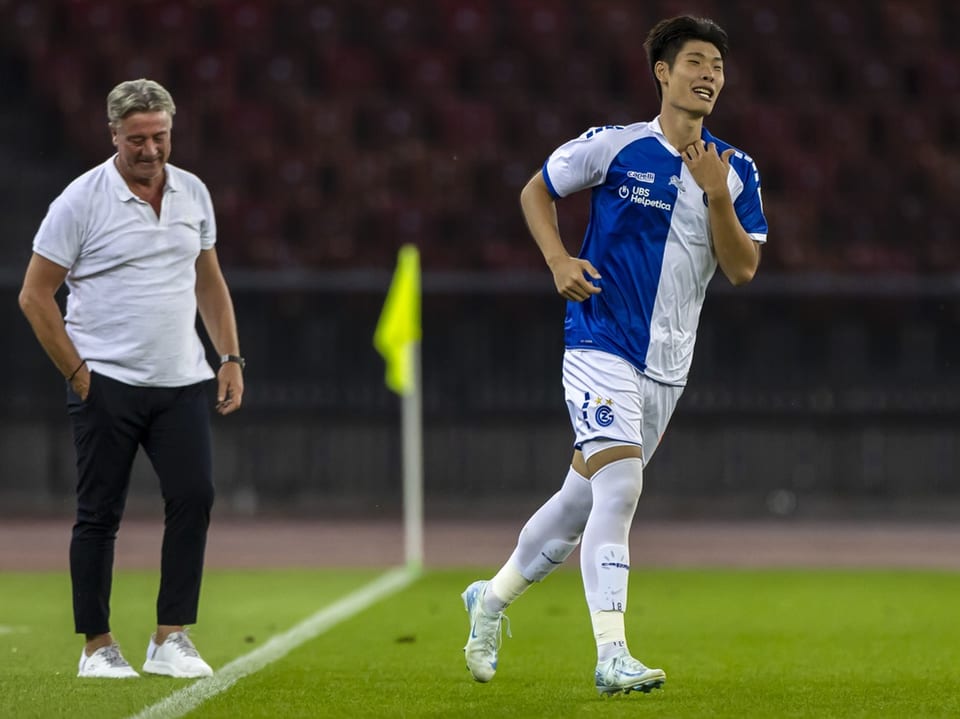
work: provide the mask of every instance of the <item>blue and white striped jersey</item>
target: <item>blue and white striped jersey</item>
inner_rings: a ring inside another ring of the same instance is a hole
[[[568,301],[565,325],[565,345],[571,349],[598,349],[620,356],[657,382],[684,385],[691,365],[697,327],[706,289],[716,269],[705,193],[696,183],[677,152],[664,137],[658,121],[594,128],[554,150],[541,170],[550,193],[557,199],[592,187],[590,219],[579,256],[592,262],[603,278],[596,282],[603,291],[581,303]],[[730,160],[728,183],[737,217],[748,234],[757,242],[766,242],[767,224],[762,208],[759,175],[752,158],[737,150]],[[719,154],[730,146],[703,130],[702,140],[716,143]]]

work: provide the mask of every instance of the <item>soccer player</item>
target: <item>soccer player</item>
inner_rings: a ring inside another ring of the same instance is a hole
[[[753,279],[767,233],[757,168],[750,156],[711,135],[703,126],[723,89],[728,40],[725,31],[709,19],[682,16],[659,21],[644,42],[661,103],[660,114],[650,122],[594,128],[556,149],[520,193],[524,218],[567,305],[563,367],[565,397],[575,435],[572,463],[560,489],[527,520],[510,558],[490,581],[474,581],[462,594],[471,628],[464,650],[467,665],[477,682],[489,682],[496,672],[503,611],[529,587],[559,567],[581,541],[581,573],[597,646],[596,687],[601,695],[650,690],[664,685],[666,674],[635,659],[628,649],[624,624],[630,562],[628,535],[641,491],[644,465],[651,460],[682,392],[690,368],[699,316],[707,287],[718,265],[732,284],[741,285]],[[559,235],[555,200],[590,188],[591,214],[579,257],[570,256]]]
[[[140,79],[120,83],[108,94],[106,108],[115,154],[76,179],[53,201],[36,235],[19,302],[39,342],[66,380],[67,408],[72,422],[77,460],[77,509],[70,550],[70,560],[75,630],[86,637],[78,668],[80,678],[137,678],[112,635],[109,618],[114,548],[138,446],[143,446],[158,475],[165,506],[160,585],[156,606],[157,628],[148,642],[144,672],[181,677],[198,677],[213,674],[184,630],[197,616],[206,538],[214,496],[210,419],[206,386],[214,376],[195,326],[198,312],[221,359],[216,377],[219,414],[228,415],[241,407],[244,383],[233,304],[217,258],[214,208],[207,187],[194,175],[168,163],[175,104],[167,90],[152,80]],[[62,316],[54,295],[65,281],[69,289],[66,316]]]

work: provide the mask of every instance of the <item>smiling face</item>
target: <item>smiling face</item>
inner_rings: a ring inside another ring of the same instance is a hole
[[[723,61],[719,50],[711,43],[699,40],[687,40],[680,49],[671,67],[664,59],[656,63],[654,70],[662,90],[662,103],[661,107],[663,112],[677,112],[701,119],[711,113],[724,83]]]
[[[153,185],[163,178],[164,168],[170,153],[172,121],[168,111],[135,112],[124,117],[111,127],[114,145],[118,150],[117,167],[121,174],[127,182],[143,185]]]

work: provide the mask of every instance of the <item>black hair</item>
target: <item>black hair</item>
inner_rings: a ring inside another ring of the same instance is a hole
[[[662,88],[655,74],[655,64],[663,59],[671,69],[679,51],[688,40],[698,40],[710,43],[717,47],[723,60],[729,51],[728,34],[712,19],[687,16],[678,16],[659,21],[649,32],[644,43],[651,71],[654,75],[658,98],[662,100]]]

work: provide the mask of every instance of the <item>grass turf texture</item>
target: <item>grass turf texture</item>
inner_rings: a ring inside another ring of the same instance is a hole
[[[505,638],[497,678],[485,686],[472,681],[461,658],[468,622],[458,594],[478,573],[432,571],[408,588],[335,627],[198,707],[190,718],[277,717],[673,717],[960,717],[960,574],[913,571],[819,571],[639,570],[632,573],[627,635],[637,658],[668,672],[664,690],[601,700],[593,688],[594,646],[578,573],[566,568],[532,590],[509,611],[514,639]],[[81,644],[71,631],[68,577],[58,574],[4,574],[0,579],[1,623],[15,631],[0,634],[0,717],[113,718],[128,717],[192,682],[159,677],[128,681],[80,680],[74,677]],[[205,578],[200,622],[192,633],[205,658],[216,669],[376,577],[376,571],[210,571]],[[113,626],[128,659],[139,669],[149,631],[156,584],[155,573],[119,572],[115,580]]]

